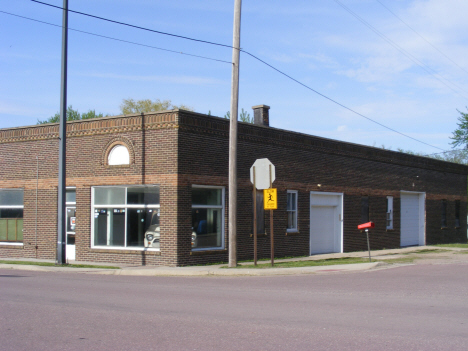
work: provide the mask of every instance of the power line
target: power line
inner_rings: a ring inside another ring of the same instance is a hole
[[[467,149],[455,149],[451,150],[443,151],[442,152],[427,154],[423,156],[429,156],[441,154],[453,152],[460,152],[464,151],[464,152],[468,151]]]
[[[428,146],[439,149],[439,150],[443,150],[443,149],[424,142],[386,126],[350,108],[323,94],[301,82],[282,71],[271,65],[263,60],[248,52],[241,49],[241,51],[264,64],[268,66],[274,70],[290,79],[304,87],[310,90],[328,100],[345,109],[372,122],[378,125],[396,133]]]
[[[158,47],[140,43],[125,40],[98,34],[81,30],[75,29],[69,27],[68,29],[73,31],[82,33],[103,38],[112,40],[131,44],[149,48],[180,54],[188,56],[200,58],[215,61],[231,64],[233,63],[228,61],[198,55],[186,53],[179,51],[172,50]],[[15,14],[3,11],[0,10],[0,12],[13,16],[45,24],[56,27],[62,28],[62,26],[55,24],[35,19]]]
[[[425,37],[420,34],[407,23],[404,21],[397,15],[386,6],[379,0],[375,0],[380,4],[399,20],[412,31],[431,46],[442,55],[451,62],[466,73],[468,74],[468,71],[466,70],[458,64],[443,52],[440,50],[428,40]]]
[[[188,40],[209,44],[219,46],[230,48],[234,48],[229,45],[212,42],[188,37],[174,34],[155,30],[143,27],[122,22],[114,20],[109,19],[102,17],[81,12],[68,9],[68,11],[78,14],[105,21],[126,26],[138,29],[156,33],[170,36]],[[36,0],[31,0],[31,1],[44,5],[52,7],[63,10],[63,7],[58,6],[43,2]]]
[[[435,71],[412,55],[378,30],[338,0],[333,0],[340,6],[348,12],[359,21],[375,33],[385,41],[399,51],[404,55],[431,75],[436,79],[454,92],[458,95],[468,100],[468,98],[455,89],[451,86],[446,83],[447,82],[451,84],[463,92],[467,93],[463,88],[441,76]]]
[[[274,70],[306,88],[328,100],[349,111],[374,123],[384,128],[420,143],[440,150],[444,150],[443,149],[427,143],[412,137],[387,126],[368,117],[330,98],[314,89],[301,82],[268,63],[254,55],[242,49],[238,49],[241,51],[262,63],[268,66]],[[111,22],[124,25],[165,35],[173,36],[189,40],[227,47],[232,49],[232,46],[221,44],[214,43],[203,40],[195,39],[164,32],[136,26],[108,19],[103,18],[96,16],[84,13],[71,10],[68,10],[76,13]],[[62,9],[61,7],[45,3],[35,0],[31,0],[31,1],[50,6],[57,8]]]

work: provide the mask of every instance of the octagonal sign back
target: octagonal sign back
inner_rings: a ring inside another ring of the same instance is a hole
[[[271,166],[271,183],[275,182],[275,166],[266,158],[261,159],[257,159],[254,163],[250,169],[250,179],[253,184],[255,184],[257,189],[261,190],[270,188],[270,164]],[[253,170],[255,166],[255,183],[254,181]]]

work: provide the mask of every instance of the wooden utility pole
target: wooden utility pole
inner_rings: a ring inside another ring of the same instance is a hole
[[[239,70],[240,48],[241,1],[242,0],[235,0],[234,13],[233,38],[232,69],[231,94],[230,123],[229,154],[229,267],[237,267],[237,129],[238,107],[239,83]]]

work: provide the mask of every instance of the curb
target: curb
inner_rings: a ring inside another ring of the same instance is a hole
[[[391,266],[384,262],[375,262],[373,263],[361,263],[341,265],[318,266],[295,268],[275,268],[253,269],[244,269],[240,268],[234,269],[225,269],[219,268],[213,269],[202,267],[159,267],[147,269],[136,268],[118,269],[84,268],[73,268],[44,266],[28,265],[0,264],[0,269],[6,269],[32,271],[47,272],[60,272],[90,274],[111,275],[134,276],[263,276],[286,275],[348,272],[368,270],[384,266]]]

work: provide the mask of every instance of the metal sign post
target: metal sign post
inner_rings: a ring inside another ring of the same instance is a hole
[[[276,189],[271,189],[272,184],[275,180],[275,166],[266,158],[261,159],[257,159],[254,163],[250,170],[250,179],[254,187],[253,191],[254,197],[254,265],[257,266],[257,221],[256,198],[256,190],[264,190],[264,209],[270,209],[270,222],[271,244],[271,264],[274,265],[274,253],[273,230],[273,209],[277,209],[277,202]],[[267,195],[274,192],[274,208],[271,203],[265,199],[273,199],[273,195]],[[270,193],[266,192],[270,190]]]
[[[60,119],[59,132],[59,158],[58,162],[59,166],[58,175],[58,188],[57,221],[57,237],[56,260],[57,264],[66,264],[66,214],[66,138],[67,106],[67,67],[68,45],[68,0],[64,0],[63,3],[62,50],[61,79]]]
[[[275,188],[270,188],[268,189],[264,189],[264,209],[266,210],[270,210],[270,219],[271,251],[271,264],[273,267],[274,263],[274,235],[273,214],[273,210],[277,209],[277,189]]]
[[[369,257],[369,262],[371,262],[370,244],[369,241],[369,232],[368,234],[369,230],[367,229],[365,229],[366,234],[367,238],[368,249]]]
[[[369,236],[368,232],[370,228],[374,228],[375,226],[376,225],[372,222],[368,222],[366,223],[361,224],[356,227],[360,230],[365,230],[367,236],[367,240],[369,256],[369,262],[371,262],[371,256],[370,249]]]
[[[274,236],[273,227],[274,229],[273,222],[273,209],[270,209],[270,224],[271,242],[271,265],[273,268],[274,264]],[[271,171],[272,165],[269,165],[270,183],[270,190],[272,187],[272,180]]]
[[[256,191],[256,183],[255,178],[256,180],[255,173],[255,166],[253,166],[253,188],[254,208],[254,226],[253,230],[254,240],[254,265],[257,266],[257,206],[256,202],[257,198]]]

